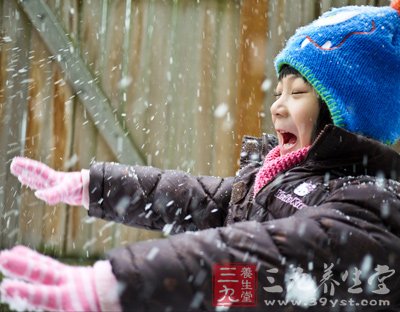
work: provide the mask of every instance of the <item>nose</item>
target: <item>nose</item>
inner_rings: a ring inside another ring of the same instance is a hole
[[[271,115],[275,117],[283,117],[287,116],[287,110],[283,96],[281,96],[271,105],[270,109]]]

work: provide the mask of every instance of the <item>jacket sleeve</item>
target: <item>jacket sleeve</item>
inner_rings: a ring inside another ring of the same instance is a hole
[[[90,199],[88,215],[133,226],[155,230],[162,230],[169,234],[212,227],[222,226],[226,217],[230,198],[233,178],[206,177],[208,176],[194,177],[184,172],[169,170],[162,170],[147,166],[130,166],[112,163],[94,163],[90,169],[89,195]]]
[[[258,271],[257,308],[253,311],[300,311],[289,307],[270,303],[274,300],[284,300],[290,294],[289,283],[292,279],[290,273],[293,268],[299,268],[313,280],[319,293],[315,300],[310,303],[309,311],[343,311],[346,307],[337,310],[339,303],[350,305],[361,300],[389,300],[391,308],[400,305],[400,289],[399,284],[400,262],[399,215],[400,207],[399,200],[395,194],[383,189],[374,188],[374,192],[363,190],[361,185],[344,187],[333,194],[330,199],[320,206],[305,208],[290,217],[260,223],[253,221],[242,222],[230,226],[171,236],[166,239],[137,243],[113,251],[109,254],[114,273],[122,286],[120,301],[125,311],[216,311],[212,304],[212,268],[215,263],[256,263]],[[267,292],[268,286],[282,286],[283,292]],[[386,294],[375,293],[383,284],[390,291]],[[356,268],[362,270],[364,275],[360,275],[361,285],[357,285]],[[367,311],[374,311],[383,307],[375,305],[367,305]],[[382,275],[375,275],[377,268],[381,268]],[[232,308],[228,311],[246,311],[238,308]],[[371,196],[375,200],[367,201],[365,196]],[[382,206],[384,206],[386,217],[382,217]],[[386,307],[384,311],[398,311]],[[382,273],[382,267],[387,271]],[[360,307],[356,311],[363,311]],[[333,305],[336,301],[336,310]]]

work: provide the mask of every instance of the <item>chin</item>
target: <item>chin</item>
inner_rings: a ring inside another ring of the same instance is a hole
[[[301,148],[300,147],[296,145],[295,145],[288,147],[287,144],[282,145],[281,143],[280,149],[280,153],[281,155],[285,155],[297,150]]]

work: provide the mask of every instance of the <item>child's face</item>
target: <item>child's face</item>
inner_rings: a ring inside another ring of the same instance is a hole
[[[317,95],[312,86],[307,83],[300,77],[291,74],[284,77],[279,82],[276,88],[276,100],[272,105],[270,109],[274,126],[279,142],[280,150],[282,155],[292,152],[307,146],[311,145],[313,133],[317,120],[319,112],[319,105]]]

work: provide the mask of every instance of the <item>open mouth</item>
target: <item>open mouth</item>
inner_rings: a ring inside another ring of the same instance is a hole
[[[297,140],[297,136],[293,134],[294,133],[280,131],[281,137],[282,135],[283,143],[283,147],[286,148],[290,148],[294,145],[296,144]]]

